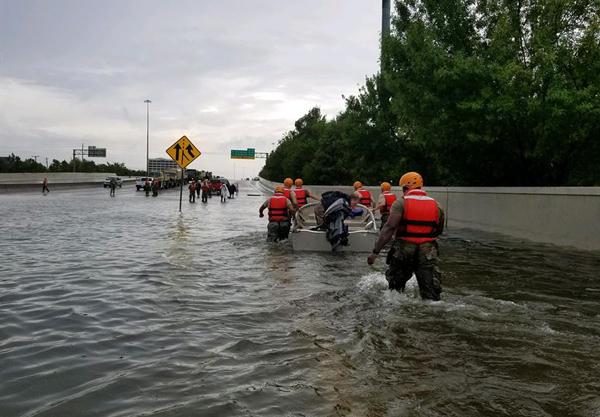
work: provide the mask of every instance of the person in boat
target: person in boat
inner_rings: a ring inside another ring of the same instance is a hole
[[[267,240],[273,242],[287,239],[289,235],[291,223],[291,218],[294,212],[294,208],[291,200],[284,195],[284,187],[280,186],[277,186],[273,195],[264,202],[259,209],[259,217],[264,217],[264,210],[268,208],[268,214],[269,222],[267,228]]]
[[[298,206],[295,192],[291,188],[294,183],[292,179],[290,178],[286,178],[283,183],[283,192],[285,197],[287,198],[291,201],[294,208],[295,210]]]
[[[360,203],[360,197],[357,193],[353,193],[349,196],[350,206],[350,211],[348,215],[351,219],[355,219],[354,218],[363,216],[365,214],[365,210],[357,205]]]
[[[359,197],[359,203],[369,208],[373,208],[373,200],[371,194],[368,190],[363,188],[363,184],[359,181],[355,181],[353,185],[354,189],[353,195]]]
[[[344,193],[337,191],[328,191],[321,194],[320,204],[315,206],[315,218],[317,222],[317,226],[314,230],[321,230],[326,232],[325,237],[334,251],[338,246],[344,246],[348,245],[348,226],[343,222],[349,217],[351,217],[351,197]]]
[[[381,194],[380,194],[374,211],[379,211],[381,215],[381,227],[383,227],[387,221],[390,211],[392,205],[397,199],[396,195],[391,191],[391,184],[388,182],[383,182],[380,187],[381,189]]]
[[[308,203],[308,199],[310,198],[316,201],[320,201],[320,198],[314,195],[310,190],[303,187],[303,181],[301,178],[297,178],[294,182],[295,188],[293,191],[294,192],[298,208],[302,207]]]
[[[403,191],[403,197],[398,199],[392,204],[389,217],[367,261],[369,265],[373,264],[381,250],[396,235],[386,262],[389,266],[386,272],[386,277],[390,290],[404,291],[405,285],[414,272],[418,282],[421,299],[439,300],[442,291],[441,284],[441,272],[438,266],[438,249],[437,238],[443,232],[444,220],[444,213],[437,202],[422,190],[423,182],[421,175],[415,172],[408,172],[401,177],[399,184]]]

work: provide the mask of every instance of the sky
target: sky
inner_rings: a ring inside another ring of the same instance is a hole
[[[146,99],[150,99],[150,157],[169,157],[164,150],[184,134],[204,153],[189,166],[227,176],[254,176],[265,161],[234,161],[229,158],[230,149],[256,148],[257,152],[269,152],[294,123],[312,107],[317,105],[330,119],[343,109],[343,96],[356,93],[366,77],[377,72],[381,8],[380,0],[218,0],[160,0],[0,0],[0,157],[13,153],[25,158],[38,155],[38,161],[72,159],[72,149],[90,145],[107,148],[107,158],[95,158],[95,162],[124,162],[129,168],[146,169]]]

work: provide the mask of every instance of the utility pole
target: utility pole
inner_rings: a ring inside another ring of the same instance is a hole
[[[391,5],[391,1],[389,0],[382,0],[382,39],[389,35],[390,33],[390,25]]]
[[[146,178],[150,177],[149,176],[149,105],[152,101],[148,99],[144,101],[147,105],[147,142],[146,163]]]
[[[391,0],[382,0],[382,17],[381,40],[381,53],[380,60],[381,68],[380,70],[383,74],[383,67],[384,63],[383,54],[383,48],[385,40],[390,34],[391,4]]]

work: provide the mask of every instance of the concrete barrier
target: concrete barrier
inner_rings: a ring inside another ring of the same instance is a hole
[[[0,192],[39,191],[44,177],[48,177],[49,189],[58,188],[87,187],[100,186],[104,181],[106,177],[117,175],[113,173],[49,172],[47,173],[0,173]],[[130,183],[136,180],[134,177],[121,177],[124,183]]]
[[[588,250],[600,250],[600,187],[425,187],[426,191],[439,202],[446,212],[448,232],[453,228],[466,228],[509,235],[534,241],[578,248]],[[338,190],[348,193],[353,190],[351,186],[305,186],[316,194],[331,190]],[[371,191],[375,200],[379,195],[379,187],[364,187]],[[272,189],[275,183],[263,179],[259,180],[265,187]],[[394,191],[399,194],[399,189],[395,186]]]

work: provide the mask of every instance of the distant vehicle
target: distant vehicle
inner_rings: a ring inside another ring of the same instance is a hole
[[[151,177],[143,177],[139,178],[136,178],[136,182],[135,183],[137,192],[138,191],[144,187],[146,180],[151,184],[153,180],[153,178]]]
[[[110,186],[111,180],[113,180],[113,178],[116,182],[116,184],[120,189],[122,186],[122,179],[119,177],[106,177],[103,183],[103,187],[105,188]]]
[[[259,177],[255,177],[254,176],[253,181],[259,181]]]
[[[210,190],[211,194],[221,195],[221,186],[222,184],[229,185],[229,181],[227,179],[223,178],[215,178],[210,181]]]

